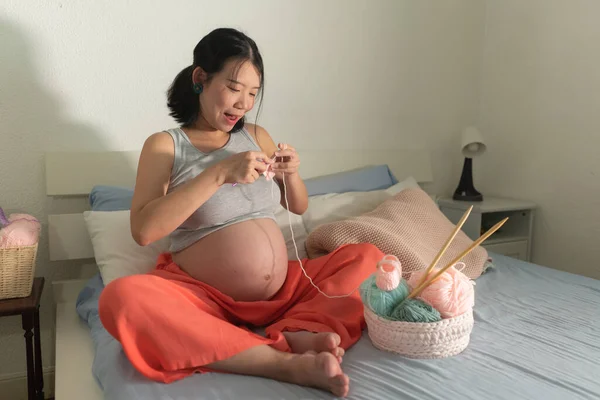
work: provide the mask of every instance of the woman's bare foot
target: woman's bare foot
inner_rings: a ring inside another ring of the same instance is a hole
[[[318,388],[329,391],[338,397],[347,397],[349,390],[349,377],[343,373],[340,365],[335,356],[328,352],[322,352],[316,355],[309,352],[295,357],[289,361],[291,364],[291,381],[300,385]]]
[[[310,350],[302,354],[296,354],[278,351],[267,345],[259,345],[250,348],[229,358],[206,365],[211,369],[233,373],[270,378],[285,382],[327,390],[339,397],[345,397],[349,390],[349,377],[343,373],[339,362],[335,356],[327,351],[316,353]]]
[[[283,332],[289,345],[294,353],[301,354],[308,352],[314,352],[319,353],[324,352],[328,352],[336,356],[339,363],[342,363],[342,358],[345,353],[344,349],[339,346],[341,339],[339,335],[335,333],[327,332],[316,333],[305,331],[298,331],[296,332]]]

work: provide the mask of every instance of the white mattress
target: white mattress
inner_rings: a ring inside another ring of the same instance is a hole
[[[458,356],[439,360],[411,360],[375,349],[366,334],[346,355],[343,367],[351,380],[350,399],[600,399],[600,281],[553,270],[493,254],[495,267],[476,281],[475,325],[468,348]],[[113,400],[158,399],[288,399],[292,398],[315,399],[331,399],[325,392],[259,378],[216,373],[196,375],[168,385],[151,382],[138,373],[127,360],[119,345],[102,327],[97,314],[97,300],[103,283],[96,276],[79,295],[77,311],[85,323],[78,330],[87,329],[89,355],[94,354],[93,363],[73,361],[87,374],[85,385],[95,385],[103,390],[104,398]],[[87,377],[96,377],[95,383]],[[57,400],[70,396],[57,396]],[[89,387],[89,393],[96,389]]]

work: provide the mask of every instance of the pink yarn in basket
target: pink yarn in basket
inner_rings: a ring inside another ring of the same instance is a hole
[[[11,214],[7,221],[9,223],[0,230],[0,248],[4,248],[24,246],[30,246],[38,243],[41,226],[38,220],[32,216],[25,214]]]
[[[380,290],[389,291],[396,289],[400,283],[402,276],[402,269],[400,261],[393,255],[387,255],[377,264],[376,279],[376,285]]]
[[[435,281],[425,288],[418,297],[439,311],[443,318],[452,318],[463,314],[474,307],[474,289],[472,281],[464,274],[460,271],[465,267],[464,263],[460,262],[449,268]],[[418,271],[412,273],[408,281],[411,290],[415,288],[422,278],[426,271]],[[462,263],[460,270],[455,267]],[[429,273],[434,274],[439,270]]]

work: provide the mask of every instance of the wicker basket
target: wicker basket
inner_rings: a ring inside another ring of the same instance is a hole
[[[365,306],[364,311],[369,336],[375,347],[379,349],[392,352],[411,358],[429,359],[450,357],[460,353],[468,346],[474,322],[472,309],[458,317],[445,319],[432,323],[418,323],[388,320],[377,315]]]
[[[38,245],[34,245],[10,248],[0,248],[0,299],[20,298],[27,297],[31,294],[35,270]]]

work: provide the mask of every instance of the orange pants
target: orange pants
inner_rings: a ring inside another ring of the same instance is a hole
[[[267,344],[280,351],[291,352],[282,331],[336,332],[341,338],[340,347],[347,349],[358,341],[365,326],[362,301],[357,290],[348,297],[330,299],[319,293],[304,275],[297,261],[289,261],[287,281],[271,300],[248,302],[236,301],[212,287],[192,278],[174,263],[168,253],[159,257],[157,268],[148,274],[124,277],[113,281],[103,290],[99,302],[100,318],[107,331],[120,342],[126,355],[136,369],[151,380],[168,383],[183,378],[195,372],[205,372],[210,370],[202,366],[225,359],[257,345]],[[316,285],[328,295],[344,295],[355,289],[375,270],[377,262],[384,256],[375,246],[368,244],[344,245],[328,255],[315,259],[303,259],[303,266]],[[266,337],[254,333],[249,329],[254,326],[266,326]]]

